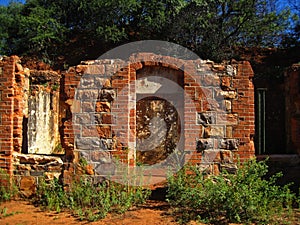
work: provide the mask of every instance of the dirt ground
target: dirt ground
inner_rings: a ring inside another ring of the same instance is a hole
[[[144,206],[137,208],[131,210],[122,215],[108,215],[106,218],[96,222],[91,222],[81,221],[77,218],[65,212],[60,213],[43,211],[38,207],[36,207],[27,201],[13,201],[2,203],[0,206],[0,225],[57,225],[61,224],[66,225],[84,224],[99,225],[170,225],[177,225],[173,218],[169,212],[169,207],[166,202],[154,200],[149,200]],[[300,225],[300,212],[299,210],[295,212],[295,216],[290,224],[293,225]],[[199,223],[191,222],[188,225],[200,225]],[[5,213],[2,212],[5,207],[7,209]]]
[[[33,205],[26,201],[10,201],[12,202],[7,202],[0,205],[0,209],[7,208],[6,216],[0,219],[0,225],[35,225],[39,224],[45,225],[62,224],[66,225],[81,224],[104,225],[109,225],[107,224],[116,225],[130,225],[134,224],[147,225],[170,225],[177,224],[171,216],[166,215],[168,204],[158,201],[148,201],[146,205],[138,209],[134,209],[129,211],[122,215],[108,215],[106,218],[96,222],[91,222],[81,221],[77,218],[72,216],[68,213],[64,212],[59,213],[53,212],[47,212],[43,211],[38,207],[33,206]],[[14,215],[9,215],[11,213]]]

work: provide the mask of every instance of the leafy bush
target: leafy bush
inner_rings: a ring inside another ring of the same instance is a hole
[[[283,213],[291,212],[292,207],[292,203],[295,199],[295,195],[291,193],[287,185],[283,187],[278,186],[274,183],[281,174],[277,174],[267,180],[263,178],[267,172],[267,166],[265,161],[257,162],[254,160],[250,160],[239,166],[238,171],[234,174],[230,174],[224,171],[219,176],[213,175],[207,176],[195,166],[186,166],[174,176],[169,176],[168,181],[167,200],[180,214],[181,222],[186,222],[189,220],[200,220],[204,222],[216,223],[225,222],[254,223],[266,224],[270,223],[275,224]]]
[[[11,199],[11,198],[17,194],[17,188],[13,181],[10,178],[8,174],[4,170],[0,168],[0,202],[7,201]]]
[[[50,210],[54,210],[58,212],[60,212],[62,208],[66,207],[68,203],[68,199],[62,185],[57,178],[53,178],[55,179],[47,183],[43,180],[40,182],[37,188],[37,192],[35,198],[34,197],[35,203],[36,203],[45,207]]]
[[[109,182],[103,182],[95,185],[87,179],[82,178],[78,181],[74,181],[70,186],[68,191],[64,191],[63,185],[56,179],[47,183],[43,182],[39,185],[37,193],[36,202],[50,210],[55,210],[59,212],[62,208],[71,209],[72,213],[78,216],[83,220],[85,219],[92,221],[103,218],[110,212],[123,213],[131,207],[138,204],[144,203],[150,195],[150,191],[139,186],[135,187],[122,185],[117,183]]]

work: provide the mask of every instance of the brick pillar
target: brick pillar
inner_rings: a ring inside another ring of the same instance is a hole
[[[66,157],[66,161],[71,162],[74,158],[74,132],[72,124],[72,111],[76,106],[76,102],[74,102],[75,92],[79,84],[81,77],[84,72],[83,68],[79,67],[77,68],[71,67],[67,72],[63,74],[61,82],[62,96],[60,105],[61,109],[60,110],[62,118],[62,145],[65,150]]]
[[[22,149],[23,133],[23,117],[24,115],[27,102],[27,98],[24,96],[29,93],[28,92],[29,87],[29,83],[28,78],[29,72],[28,70],[28,74],[25,74],[21,65],[22,64],[16,63],[15,74],[14,99],[14,106],[13,123],[14,121],[13,130],[13,136],[14,138],[13,143],[14,151],[17,152],[21,153]]]
[[[122,143],[117,148],[112,151],[113,156],[119,159],[123,163],[128,163],[128,155],[129,151],[133,151],[132,138],[132,133],[130,136],[130,129],[135,125],[130,115],[133,116],[129,112],[131,105],[129,104],[130,100],[129,100],[131,95],[130,90],[130,79],[129,75],[134,76],[135,71],[131,71],[129,66],[125,66],[117,71],[113,77],[112,75],[112,88],[116,91],[117,95],[115,101],[112,102],[111,111],[113,115],[116,120],[112,125],[112,129],[114,137],[116,138],[118,143]],[[127,151],[124,151],[123,147],[128,148]],[[134,108],[133,108],[131,113],[134,113]]]
[[[14,94],[15,72],[15,68],[16,62],[15,57],[9,57],[0,62],[0,77],[1,81],[0,88],[0,168],[7,170],[11,176],[13,172],[12,162],[13,142],[13,131],[14,121],[13,117],[14,111]]]
[[[131,166],[135,165],[136,161],[136,69],[131,67],[129,67],[129,116],[129,142],[128,161]]]
[[[202,90],[199,84],[195,79],[196,77],[195,73],[192,74],[195,76],[191,77],[189,74],[185,73],[184,76],[184,84],[188,84],[184,86],[184,141],[184,150],[190,152],[194,152],[196,149],[196,139],[200,137],[201,128],[197,124],[197,108],[199,111],[200,103],[201,102],[195,100],[196,91]]]
[[[239,139],[239,144],[238,153],[241,160],[248,159],[254,156],[255,154],[254,144],[253,140],[255,131],[255,121],[254,92],[254,88],[253,84],[252,79],[254,75],[251,65],[247,60],[238,64],[238,68],[237,75],[233,80],[234,87],[237,91],[238,97],[233,101],[232,106],[232,112],[238,114],[239,118],[239,122],[237,126],[233,130],[233,137]]]

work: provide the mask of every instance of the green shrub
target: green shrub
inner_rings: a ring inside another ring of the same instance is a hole
[[[0,168],[0,202],[7,201],[11,199],[11,198],[17,194],[17,188],[13,181],[10,178],[8,174],[4,170]]]
[[[54,210],[58,212],[60,212],[62,208],[66,207],[68,200],[67,194],[65,193],[62,185],[57,178],[55,178],[49,182],[45,182],[45,180],[41,180],[38,185],[36,196],[34,199],[36,204],[37,204],[41,205],[50,210]]]
[[[295,199],[295,195],[290,192],[288,185],[281,187],[275,184],[276,179],[282,174],[277,174],[268,180],[262,178],[267,174],[267,166],[265,162],[257,162],[253,159],[239,166],[236,174],[231,174],[224,172],[217,176],[213,175],[208,176],[203,174],[196,166],[186,166],[174,176],[169,176],[168,181],[167,200],[180,214],[181,222],[186,222],[189,220],[200,220],[203,222],[217,223],[224,222],[253,223],[266,224],[270,223],[274,224],[280,217],[282,213],[290,212],[292,208],[292,203]]]
[[[45,207],[50,210],[55,210],[59,212],[62,208],[70,209],[73,214],[78,216],[82,220],[94,221],[105,217],[109,212],[118,213],[123,213],[130,208],[135,205],[143,203],[147,200],[150,195],[150,190],[138,186],[134,187],[112,182],[103,182],[95,185],[89,180],[83,177],[78,181],[74,181],[70,186],[68,191],[64,191],[63,185],[57,180],[50,181],[49,183],[41,182],[38,188],[36,199],[36,203]]]

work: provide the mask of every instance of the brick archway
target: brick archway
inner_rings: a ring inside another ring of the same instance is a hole
[[[155,164],[164,160],[176,150],[183,150],[184,140],[184,90],[183,84],[184,82],[183,71],[169,68],[156,66],[152,67],[146,66],[136,72],[136,97],[136,102],[135,106],[136,116],[136,142],[136,162],[143,164]]]

